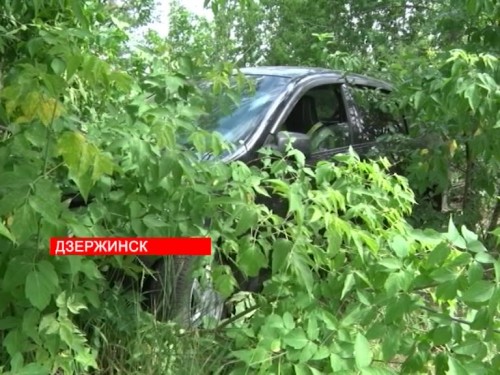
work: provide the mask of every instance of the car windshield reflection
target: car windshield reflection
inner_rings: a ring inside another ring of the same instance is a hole
[[[291,79],[286,77],[270,76],[264,75],[260,76],[252,75],[246,75],[247,82],[244,89],[233,88],[224,92],[216,97],[211,104],[207,115],[200,118],[200,127],[206,130],[218,132],[228,143],[237,144],[243,142],[255,131],[263,117],[274,101]]]

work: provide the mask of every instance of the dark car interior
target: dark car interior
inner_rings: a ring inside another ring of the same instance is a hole
[[[320,86],[309,91],[299,99],[283,124],[282,129],[286,131],[307,134],[311,137],[312,152],[346,146],[350,143],[350,131],[341,95],[338,86],[328,85],[326,86]]]
[[[299,100],[284,123],[284,127],[287,131],[307,134],[314,125],[320,121],[316,109],[316,105],[313,97],[309,96],[306,94]]]

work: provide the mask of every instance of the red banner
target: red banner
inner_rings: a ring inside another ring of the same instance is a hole
[[[95,238],[57,237],[50,239],[50,255],[57,256],[65,256],[69,255],[86,256],[126,255],[143,256],[165,256],[172,255],[195,256],[205,256],[211,254],[211,238],[200,237],[162,238]]]

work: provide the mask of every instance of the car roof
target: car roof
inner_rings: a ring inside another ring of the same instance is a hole
[[[266,75],[284,77],[298,79],[310,76],[316,76],[327,75],[339,79],[339,81],[344,78],[348,80],[352,80],[361,85],[377,86],[391,91],[393,88],[391,84],[387,82],[367,76],[353,73],[347,73],[343,71],[317,67],[285,66],[261,66],[259,67],[249,67],[241,68],[240,72],[246,75]]]
[[[240,71],[245,74],[258,75],[272,75],[293,78],[307,75],[311,74],[330,73],[335,71],[329,69],[312,67],[288,66],[260,66],[258,67],[249,67],[241,68]]]

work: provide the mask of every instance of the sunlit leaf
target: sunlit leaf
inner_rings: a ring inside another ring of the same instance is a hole
[[[354,354],[356,365],[358,369],[362,369],[368,367],[371,363],[373,358],[373,354],[369,343],[365,336],[360,333],[358,333],[355,340],[354,347]]]

